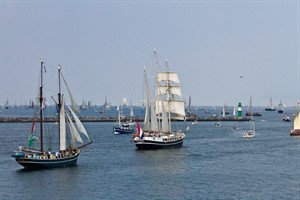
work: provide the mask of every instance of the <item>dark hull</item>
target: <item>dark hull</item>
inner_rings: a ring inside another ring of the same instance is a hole
[[[179,148],[182,146],[183,142],[183,140],[179,140],[175,142],[166,142],[168,143],[160,142],[147,141],[141,142],[136,142],[136,147],[141,150],[149,150],[162,149]]]
[[[293,130],[290,132],[290,136],[300,136],[300,131],[298,128],[297,130]]]
[[[285,111],[283,110],[279,110],[278,108],[278,113],[283,113]]]
[[[131,134],[135,131],[132,129],[124,129],[116,127],[114,129],[114,134]]]
[[[265,111],[276,111],[276,108],[265,108]]]
[[[22,158],[16,157],[16,161],[26,169],[37,169],[56,168],[72,166],[76,165],[79,154],[76,154],[76,155],[64,158],[48,159],[38,159]]]
[[[262,116],[262,114],[258,112],[254,112],[253,111],[252,116]],[[252,115],[248,112],[247,111],[245,115],[247,116],[251,116]]]

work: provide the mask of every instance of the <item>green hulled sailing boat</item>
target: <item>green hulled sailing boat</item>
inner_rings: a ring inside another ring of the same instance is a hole
[[[58,142],[57,149],[53,148],[51,144],[49,145],[44,144],[45,135],[47,134],[46,128],[44,112],[46,112],[45,107],[45,98],[43,92],[44,85],[43,80],[43,70],[46,69],[43,61],[41,61],[39,96],[38,100],[39,102],[38,113],[38,120],[34,117],[31,133],[28,140],[28,146],[26,147],[20,146],[12,155],[18,163],[27,169],[35,169],[50,168],[71,166],[76,165],[79,156],[81,152],[80,149],[92,143],[85,128],[75,113],[78,109],[63,76],[61,72],[61,66],[58,67],[58,83],[59,87],[58,91],[57,100],[52,97],[56,104],[58,112],[57,116],[58,118],[58,128],[54,131]],[[65,100],[64,96],[61,92],[61,80],[62,78],[68,91],[72,103],[71,107],[65,105]],[[35,128],[34,121],[39,121],[39,135],[35,135]],[[38,140],[40,144],[40,148],[34,148],[35,144]],[[84,141],[80,135],[80,134],[85,136]]]

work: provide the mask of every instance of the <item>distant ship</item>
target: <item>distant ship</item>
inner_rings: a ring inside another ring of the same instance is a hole
[[[278,110],[277,108],[278,113],[283,113],[285,108],[284,104],[281,102],[281,99],[280,102],[278,105]]]
[[[5,109],[8,109],[9,107],[9,102],[7,98],[5,105]]]
[[[252,113],[252,96],[250,99],[250,122],[249,120],[250,125],[250,129],[244,132],[243,135],[244,138],[253,138],[255,135],[255,125]]]
[[[259,117],[263,115],[259,112],[252,112],[252,116],[256,116]],[[251,112],[249,112],[247,111],[245,115],[246,116],[251,116]]]
[[[117,121],[116,125],[114,125],[113,129],[113,133],[116,134],[132,134],[134,131],[132,127],[131,127],[129,123],[126,123],[122,124],[121,121],[121,108],[118,108],[119,111],[118,116],[118,123]]]
[[[270,106],[265,108],[265,111],[276,111],[276,107],[273,106],[272,98],[270,98]]]

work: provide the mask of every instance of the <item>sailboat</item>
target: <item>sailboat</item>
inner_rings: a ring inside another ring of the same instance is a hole
[[[134,131],[132,127],[131,129],[131,126],[127,123],[122,124],[121,121],[121,108],[118,107],[118,112],[119,110],[118,117],[118,121],[114,127],[113,128],[113,133],[117,135],[120,134],[132,134]]]
[[[45,66],[43,61],[41,61],[41,75],[39,91],[39,111],[38,115],[39,121],[39,138],[35,134],[35,121],[33,118],[31,133],[28,140],[28,147],[20,146],[12,155],[18,163],[26,169],[36,169],[51,168],[72,166],[76,164],[81,151],[80,149],[92,143],[91,139],[90,139],[86,130],[75,113],[78,109],[72,96],[64,78],[61,72],[61,66],[58,67],[58,81],[59,85],[58,94],[58,100],[54,102],[57,104],[58,112],[58,143],[56,151],[49,143],[47,147],[44,141],[46,132],[46,128],[44,112],[44,104],[45,98],[43,94],[44,83],[43,82],[43,70]],[[65,105],[65,100],[64,96],[61,92],[61,78],[63,78],[72,103],[74,103],[71,107]],[[33,149],[35,141],[39,141],[40,145],[40,149],[34,148]],[[80,134],[84,135],[87,141],[85,144]],[[67,133],[70,133],[69,137],[67,137]],[[68,132],[66,126],[68,123]],[[80,143],[79,147],[76,146]],[[69,116],[71,115],[73,119]],[[74,119],[75,125],[73,122]]]
[[[273,106],[272,98],[270,98],[270,106],[265,108],[265,111],[276,111],[276,107]]]
[[[172,148],[181,147],[185,138],[185,134],[188,130],[188,126],[184,132],[176,130],[174,130],[171,124],[171,120],[185,120],[185,108],[181,93],[181,87],[179,79],[178,74],[174,72],[170,72],[167,62],[165,62],[166,68],[164,71],[157,71],[155,74],[155,96],[153,100],[151,94],[150,89],[147,78],[146,70],[144,68],[144,75],[146,95],[145,115],[144,120],[144,124],[143,131],[140,127],[138,123],[137,125],[139,134],[134,138],[135,144],[137,148],[142,150],[157,149]],[[154,49],[154,55],[157,61],[156,51]]]
[[[252,96],[250,99],[250,122],[249,120],[250,125],[250,129],[246,131],[243,133],[243,137],[247,138],[251,138],[255,136],[255,125],[253,117],[252,106]]]
[[[280,102],[278,105],[278,111],[277,109],[278,113],[283,113],[285,108],[284,104],[281,102],[281,99]]]
[[[134,107],[130,106],[130,120],[125,123],[128,124],[130,126],[136,125],[135,124],[134,120],[133,122],[134,115],[133,108]]]
[[[236,116],[236,108],[237,107],[233,106],[233,114],[232,114],[235,119]]]
[[[8,97],[5,104],[5,109],[8,109],[9,108],[9,104]]]
[[[297,113],[295,117],[293,122],[294,122],[293,124],[293,128],[290,132],[290,136],[300,136],[300,112],[297,112]]]
[[[227,106],[225,105],[224,105],[221,113],[222,117],[226,117],[224,116],[230,113],[229,112],[225,110],[227,110]]]

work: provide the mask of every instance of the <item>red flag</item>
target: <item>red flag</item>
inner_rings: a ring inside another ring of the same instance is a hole
[[[33,119],[32,124],[31,132],[32,134],[35,130],[35,123]]]
[[[143,131],[141,127],[138,122],[136,122],[137,124],[138,135],[142,140],[143,136]]]

